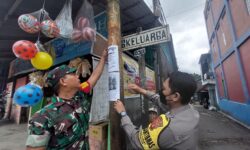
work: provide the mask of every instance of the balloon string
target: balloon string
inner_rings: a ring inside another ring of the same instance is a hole
[[[40,11],[39,21],[40,25],[41,23],[44,18],[45,12],[46,14],[45,8],[46,0],[44,0],[43,3],[42,9]],[[37,41],[38,43],[40,40],[41,35],[41,31],[39,29]]]
[[[44,0],[43,3],[43,7],[42,7],[44,10],[45,6],[46,0]]]

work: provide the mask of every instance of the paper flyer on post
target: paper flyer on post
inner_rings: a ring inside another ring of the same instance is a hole
[[[117,101],[115,100],[120,99],[120,73],[118,72],[110,72],[109,75],[109,93],[110,101]]]
[[[118,46],[116,45],[112,45],[108,47],[108,72],[119,72],[119,55]]]

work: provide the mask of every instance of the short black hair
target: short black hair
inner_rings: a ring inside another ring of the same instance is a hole
[[[191,98],[196,90],[197,86],[196,82],[193,76],[187,73],[182,72],[178,71],[175,71],[169,75],[169,86],[171,90],[172,93],[177,92],[180,94],[181,98],[181,103],[183,104],[187,104],[189,103]]]

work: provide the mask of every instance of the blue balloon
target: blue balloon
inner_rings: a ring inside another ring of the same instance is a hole
[[[43,97],[43,93],[41,87],[35,84],[31,83],[24,86],[19,87],[15,92],[13,98],[15,103],[23,107],[33,106],[37,104]]]

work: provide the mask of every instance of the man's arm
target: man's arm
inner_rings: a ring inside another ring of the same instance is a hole
[[[103,52],[102,56],[97,66],[96,67],[88,80],[88,84],[89,83],[91,88],[93,88],[100,77],[103,71],[105,64],[108,54],[108,50],[106,49],[104,49]]]
[[[143,95],[146,96],[147,92],[147,90],[142,88],[135,84],[131,83],[129,84],[128,85],[128,89],[133,93],[138,93]]]
[[[147,90],[142,88],[135,84],[128,84],[128,88],[131,90],[133,91],[131,92],[139,93],[143,95],[149,99],[156,105],[164,112],[168,111],[167,110],[165,105],[161,103],[159,94],[158,94],[148,91]]]
[[[124,130],[128,137],[134,149],[142,149],[142,147],[139,140],[139,131],[136,126],[134,126],[130,118],[128,117],[130,116],[124,115],[126,116],[122,116],[121,121],[121,126]],[[120,114],[122,112],[126,112],[125,108],[123,104],[120,100],[118,100],[114,103],[114,107],[117,112],[118,113]]]
[[[29,121],[28,132],[28,136],[26,142],[26,150],[46,150],[46,148],[49,142],[51,136],[50,135],[48,124],[50,122],[47,114],[46,113],[40,114],[40,110],[38,113],[37,111]]]

